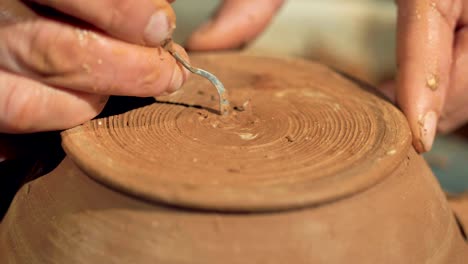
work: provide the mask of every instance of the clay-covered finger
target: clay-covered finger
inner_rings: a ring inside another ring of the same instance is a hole
[[[187,49],[200,51],[230,49],[237,48],[252,40],[262,32],[268,25],[281,6],[284,0],[258,0],[254,1],[248,0],[225,0],[214,17],[210,21],[203,25],[191,35],[186,44]]]
[[[452,52],[453,34],[460,9],[453,3],[457,1],[427,0],[399,0],[398,5],[398,62],[399,66],[396,96],[398,103],[407,117],[413,134],[413,143],[418,152],[425,152],[430,150],[435,136],[438,119],[444,104],[445,97],[450,81],[450,74],[452,59]]]
[[[103,109],[108,98],[107,96],[89,94],[87,93],[51,87],[35,81],[26,78],[2,71],[0,71],[0,133],[26,133],[42,131],[57,130],[69,128],[80,124],[96,116]]]
[[[51,7],[71,16],[87,22],[104,31],[114,37],[137,44],[143,44],[151,46],[159,46],[161,42],[170,37],[175,28],[176,22],[175,14],[168,0],[102,0],[94,1],[72,0],[61,1],[53,0],[28,0]]]
[[[112,95],[145,96],[155,96],[165,92],[172,92],[179,88],[187,78],[188,72],[183,69],[168,52],[161,48],[149,48],[120,41],[92,31],[76,28],[72,26],[43,18],[39,18],[34,20],[13,24],[0,28],[0,57],[0,67],[21,75],[30,77],[53,86],[64,87],[89,93]],[[181,54],[186,55],[182,48],[176,45],[175,47]]]
[[[453,64],[451,74],[451,83],[450,87],[447,91],[446,101],[445,106],[441,114],[439,125],[439,130],[442,132],[447,133],[454,130],[468,122],[468,75],[465,73],[468,68],[468,29],[466,26],[457,30],[455,38],[453,60]]]

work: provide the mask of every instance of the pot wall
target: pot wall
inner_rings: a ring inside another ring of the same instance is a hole
[[[202,212],[148,203],[111,190],[87,177],[67,158],[54,172],[24,186],[17,195],[6,217],[0,226],[0,263],[205,263],[345,263],[464,263],[467,251],[444,195],[423,160],[412,149],[408,156],[391,176],[368,190],[348,198],[299,210],[253,214]]]

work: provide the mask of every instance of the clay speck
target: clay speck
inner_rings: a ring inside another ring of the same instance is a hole
[[[235,106],[232,108],[236,111],[241,112],[245,111],[245,108],[242,106]]]
[[[339,103],[335,103],[334,105],[333,103],[333,110],[336,112],[340,110],[341,110],[341,105]]]
[[[258,135],[259,134],[245,133],[240,133],[239,136],[241,139],[246,140],[250,140],[255,139]]]
[[[199,119],[200,121],[208,118],[208,114],[203,112],[198,112],[196,113],[200,116]]]
[[[99,39],[97,34],[93,32],[89,32],[88,34],[92,39],[97,40]]]
[[[82,66],[83,70],[87,73],[91,73],[91,71],[92,71],[90,66],[87,64],[82,64]]]
[[[79,43],[79,45],[83,47],[84,46],[87,44],[88,40],[89,33],[88,31],[83,29],[78,28],[74,30],[77,36]]]
[[[430,74],[427,79],[426,81],[426,85],[430,90],[435,91],[438,89],[439,83],[439,78],[434,74]]]
[[[244,110],[249,110],[251,109],[250,100],[250,99],[246,101],[245,101],[242,106]]]
[[[415,12],[415,16],[417,20],[421,19],[421,17],[420,13],[418,9],[416,9]]]

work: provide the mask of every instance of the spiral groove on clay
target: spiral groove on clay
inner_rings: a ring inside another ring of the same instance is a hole
[[[231,102],[239,108],[227,117],[218,115],[211,110],[217,107],[207,82],[193,77],[183,89],[170,96],[159,98],[157,103],[119,115],[93,121],[64,133],[64,147],[76,163],[92,177],[123,191],[154,201],[205,209],[240,211],[283,209],[333,200],[362,190],[376,183],[397,166],[409,146],[409,131],[401,113],[388,103],[361,89],[357,85],[320,65],[299,61],[222,55],[222,60],[215,56],[195,57],[197,64],[215,73],[229,87]]]

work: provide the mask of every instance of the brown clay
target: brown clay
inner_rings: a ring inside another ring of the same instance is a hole
[[[463,194],[449,197],[449,203],[457,218],[457,221],[466,240],[467,238],[468,240],[468,236],[467,230],[468,232],[468,193]]]
[[[218,116],[216,94],[205,80],[193,77],[182,90],[170,96],[157,99],[161,102],[116,116],[93,121],[63,133],[63,145],[69,157],[53,172],[24,186],[17,195],[0,228],[0,263],[334,263],[464,263],[468,252],[447,201],[426,164],[410,145],[409,129],[402,114],[389,103],[366,91],[353,82],[322,66],[304,61],[248,57],[231,55],[192,56],[192,63],[213,72],[224,82],[235,108],[229,117]]]
[[[394,169],[407,153],[410,145],[409,131],[404,123],[404,116],[388,103],[359,89],[349,90],[354,84],[323,66],[294,60],[284,61],[233,56],[223,57],[195,57],[194,65],[200,65],[213,72],[222,80],[230,93],[231,104],[236,108],[228,118],[216,114],[218,106],[216,91],[204,79],[194,78],[178,93],[158,99],[163,102],[103,120],[97,120],[65,132],[63,136],[64,147],[74,161],[94,178],[118,189],[153,201],[198,208],[237,211],[288,209],[332,200],[358,192],[376,183]]]

